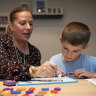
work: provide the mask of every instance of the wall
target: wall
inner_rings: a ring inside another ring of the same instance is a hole
[[[35,19],[34,22],[34,27],[32,35],[29,41],[32,44],[36,46],[40,49],[42,55],[42,59],[41,61],[42,63],[49,59],[51,56],[57,54],[61,52],[61,46],[59,41],[59,37],[61,34],[66,24],[73,21],[78,21],[82,22],[86,24],[90,27],[92,33],[91,36],[89,44],[89,47],[82,53],[87,53],[85,54],[96,56],[95,50],[96,48],[96,43],[95,45],[96,37],[96,19],[96,0],[48,0],[48,6],[53,7],[63,7],[64,15],[62,19]],[[0,13],[5,12],[9,13],[12,8],[16,6],[19,6],[20,2],[23,2],[24,0],[7,0],[10,2],[6,2],[6,0],[3,0],[1,4],[0,2]],[[34,4],[32,7],[32,0],[25,0],[26,1],[30,2],[30,9],[32,10],[34,6]],[[33,1],[34,3],[34,0]]]

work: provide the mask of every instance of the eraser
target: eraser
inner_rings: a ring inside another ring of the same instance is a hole
[[[30,94],[33,93],[33,90],[30,91],[29,89],[27,92],[26,90],[26,94]]]
[[[41,88],[42,91],[49,91],[49,88]]]
[[[4,80],[3,83],[3,85],[10,86],[15,86],[16,85],[16,81],[12,80]]]
[[[11,93],[11,91],[10,90],[7,90],[3,91],[4,96]]]
[[[59,92],[56,90],[51,90],[51,93],[53,93],[57,94]]]
[[[45,95],[41,95],[37,94],[34,96],[43,96]]]
[[[29,91],[33,90],[34,92],[35,88],[33,87],[32,87],[28,89],[30,90]]]
[[[39,91],[38,94],[47,94],[47,91]]]
[[[51,93],[47,96],[56,96],[56,94],[55,93]]]
[[[25,91],[27,89],[24,87],[20,87],[15,90],[17,91]]]
[[[21,91],[11,91],[11,94],[21,94]]]
[[[4,88],[3,91],[4,91],[8,90],[13,91],[13,88]]]
[[[30,96],[27,94],[23,95],[21,96]]]
[[[61,91],[61,88],[57,87],[55,88],[54,89],[54,90]]]

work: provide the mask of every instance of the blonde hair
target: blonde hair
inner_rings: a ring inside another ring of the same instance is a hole
[[[10,21],[6,27],[6,34],[11,35],[13,34],[13,29],[12,31],[9,24],[10,22],[13,23],[14,21],[17,17],[16,13],[23,12],[23,11],[27,11],[31,13],[31,15],[32,15],[31,11],[28,9],[24,7],[16,7],[18,8],[15,8],[11,11],[10,16]]]
[[[5,33],[9,35],[12,35],[13,33],[13,31],[11,29],[9,23],[6,27],[6,29]]]

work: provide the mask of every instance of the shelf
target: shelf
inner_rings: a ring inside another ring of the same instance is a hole
[[[63,15],[33,15],[33,19],[58,19],[63,17]]]
[[[0,27],[0,33],[4,32],[2,33],[4,33],[6,28],[4,27]]]

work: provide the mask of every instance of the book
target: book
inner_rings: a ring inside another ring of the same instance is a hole
[[[87,80],[95,85],[96,85],[96,78],[93,78],[89,79],[85,79]]]
[[[38,78],[33,78],[29,81],[18,81],[17,84],[18,86],[29,85],[37,85],[50,84],[57,84],[70,83],[77,83],[78,81],[78,80],[65,76],[66,77],[57,78],[59,77],[54,77],[46,78],[48,77]]]

